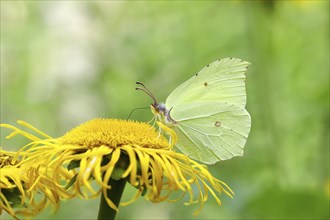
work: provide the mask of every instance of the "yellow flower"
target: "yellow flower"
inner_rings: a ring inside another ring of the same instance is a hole
[[[17,219],[17,215],[33,216],[39,213],[49,205],[53,204],[56,209],[59,207],[60,201],[60,197],[67,198],[74,197],[70,195],[63,189],[55,184],[46,174],[48,172],[53,174],[51,168],[47,168],[44,164],[36,163],[30,160],[25,160],[30,157],[28,152],[10,152],[1,149],[0,154],[0,201],[0,215],[3,209],[10,215]],[[64,168],[59,171],[59,175],[67,178],[72,178],[73,174],[70,175],[68,171]],[[0,126],[14,128],[13,126],[7,125],[2,125]],[[19,134],[14,131],[11,136]]]
[[[211,193],[217,204],[221,204],[219,197],[222,192],[232,197],[233,192],[225,183],[213,177],[204,165],[199,164],[183,154],[175,152],[167,139],[148,124],[130,121],[111,119],[95,119],[80,125],[59,138],[54,139],[25,123],[24,125],[38,132],[47,138],[43,140],[34,140],[34,136],[19,129],[11,127],[15,134],[21,134],[33,140],[24,150],[30,154],[25,159],[34,163],[41,163],[46,164],[54,171],[51,177],[60,186],[63,181],[63,175],[59,176],[57,170],[67,166],[68,170],[73,171],[75,176],[66,179],[66,188],[70,187],[71,193],[76,193],[85,198],[97,196],[101,191],[109,207],[117,211],[119,207],[109,198],[107,191],[112,187],[107,183],[111,180],[125,180],[138,189],[130,201],[120,204],[127,205],[133,202],[141,195],[153,202],[159,202],[166,201],[175,202],[188,195],[189,200],[185,204],[199,203],[201,209]],[[183,195],[176,199],[171,198],[171,193],[175,191],[181,191]],[[91,184],[92,179],[101,187],[95,190]],[[173,140],[175,140],[175,133],[168,128],[164,129],[171,134]],[[201,210],[195,211],[195,215]]]
[[[53,203],[54,205],[58,206],[59,202],[59,197],[57,192],[55,192],[52,181],[40,174],[38,169],[34,167],[28,166],[22,161],[15,160],[16,153],[1,150],[0,155],[0,189],[1,187],[0,196],[0,215],[3,209],[10,215],[17,219],[17,214],[28,215],[35,215],[48,206],[49,202]],[[37,192],[44,195],[44,199],[36,199],[35,196]],[[20,206],[15,212],[13,208],[16,208]],[[52,184],[44,184],[47,182]]]
[[[0,170],[1,168],[0,175],[0,215],[3,209],[9,214],[15,218],[17,218],[14,211],[13,212],[12,206],[16,203],[23,205],[25,200],[25,191],[23,187],[23,182],[28,180],[27,178],[13,160],[14,152],[9,152],[1,150],[0,155]]]

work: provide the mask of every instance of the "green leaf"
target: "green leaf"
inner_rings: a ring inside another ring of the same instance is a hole
[[[71,160],[67,167],[67,168],[69,171],[80,166],[80,160]]]
[[[11,205],[15,207],[16,205],[20,205],[21,201],[21,194],[18,188],[16,186],[15,188],[7,189],[1,189],[1,192],[5,197],[11,204]]]
[[[78,172],[77,175],[76,173],[72,179],[71,177],[71,179],[67,185],[65,186],[65,190],[69,189],[75,182],[77,178]]]
[[[141,196],[144,196],[146,194],[147,190],[147,188],[143,186],[143,188],[142,186],[143,190],[141,194]]]

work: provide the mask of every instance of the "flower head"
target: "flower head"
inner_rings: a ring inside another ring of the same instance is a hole
[[[58,186],[53,181],[46,173],[54,173],[46,164],[40,163],[36,163],[36,160],[32,157],[38,156],[27,151],[12,152],[1,149],[0,154],[0,189],[1,187],[0,196],[0,215],[4,209],[9,214],[15,218],[18,218],[17,215],[33,216],[39,213],[51,204],[57,209],[60,203],[60,198],[68,198],[72,197],[65,190]],[[37,142],[41,140],[35,136],[18,129],[10,125],[2,124],[0,126],[14,129],[9,138],[19,134],[23,135]],[[67,170],[63,168],[58,175],[68,178],[72,177]],[[27,125],[29,128],[29,125],[19,120],[19,124]]]
[[[174,151],[171,144],[167,139],[148,124],[130,121],[111,119],[93,119],[71,130],[61,137],[56,139],[47,137],[43,140],[32,140],[27,151],[31,153],[28,160],[42,162],[55,171],[50,177],[57,182],[57,186],[61,185],[75,193],[85,198],[97,196],[101,191],[111,209],[118,210],[118,208],[108,196],[106,191],[112,187],[108,184],[110,179],[118,180],[123,179],[138,189],[130,201],[120,204],[127,205],[133,202],[140,196],[145,196],[149,201],[156,202],[169,201],[173,202],[183,199],[186,194],[189,199],[185,204],[199,203],[201,208],[208,198],[209,193],[221,205],[219,195],[223,192],[231,197],[233,193],[225,183],[212,176],[205,166],[197,163],[185,155]],[[65,165],[74,175],[63,180],[64,175],[59,176],[56,170],[62,169]],[[182,196],[174,200],[170,195],[175,191],[182,191]],[[90,183],[94,180],[99,185],[99,189],[94,189]],[[166,127],[173,137],[175,133]],[[31,134],[19,132],[27,137]],[[27,125],[36,131],[31,125]],[[16,133],[19,129],[15,128]]]
[[[9,214],[15,218],[18,218],[17,214],[25,215],[29,216],[37,214],[50,204],[54,204],[58,208],[60,200],[58,194],[56,185],[48,178],[44,175],[41,167],[30,166],[23,160],[15,159],[18,153],[1,150],[0,155],[0,166],[1,170],[0,175],[0,213],[4,210]]]
[[[0,155],[0,170],[1,168],[0,177],[0,215],[3,209],[12,216],[16,218],[15,211],[11,208],[15,204],[24,204],[25,198],[25,191],[23,185],[24,181],[28,181],[27,176],[25,176],[17,166],[13,159],[14,152],[9,152],[1,150]]]

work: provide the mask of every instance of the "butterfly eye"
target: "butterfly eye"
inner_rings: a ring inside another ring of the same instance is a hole
[[[208,85],[208,83],[206,82],[204,82],[204,86],[207,87]]]
[[[214,125],[216,126],[214,127],[220,127],[221,126],[221,122],[220,121],[216,121]]]

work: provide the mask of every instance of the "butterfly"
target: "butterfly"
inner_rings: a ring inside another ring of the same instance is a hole
[[[154,101],[151,105],[151,109],[160,122],[173,129],[176,133],[178,138],[175,146],[185,154],[191,158],[206,164],[212,164],[222,160],[227,160],[237,156],[242,156],[244,152],[244,148],[251,128],[251,117],[245,108],[247,99],[245,85],[245,74],[250,63],[237,58],[225,58],[211,63],[206,66],[192,77],[173,90],[167,98],[165,103],[159,103],[154,96],[143,83],[137,82],[137,84],[143,86],[135,89],[141,90],[148,94]]]

